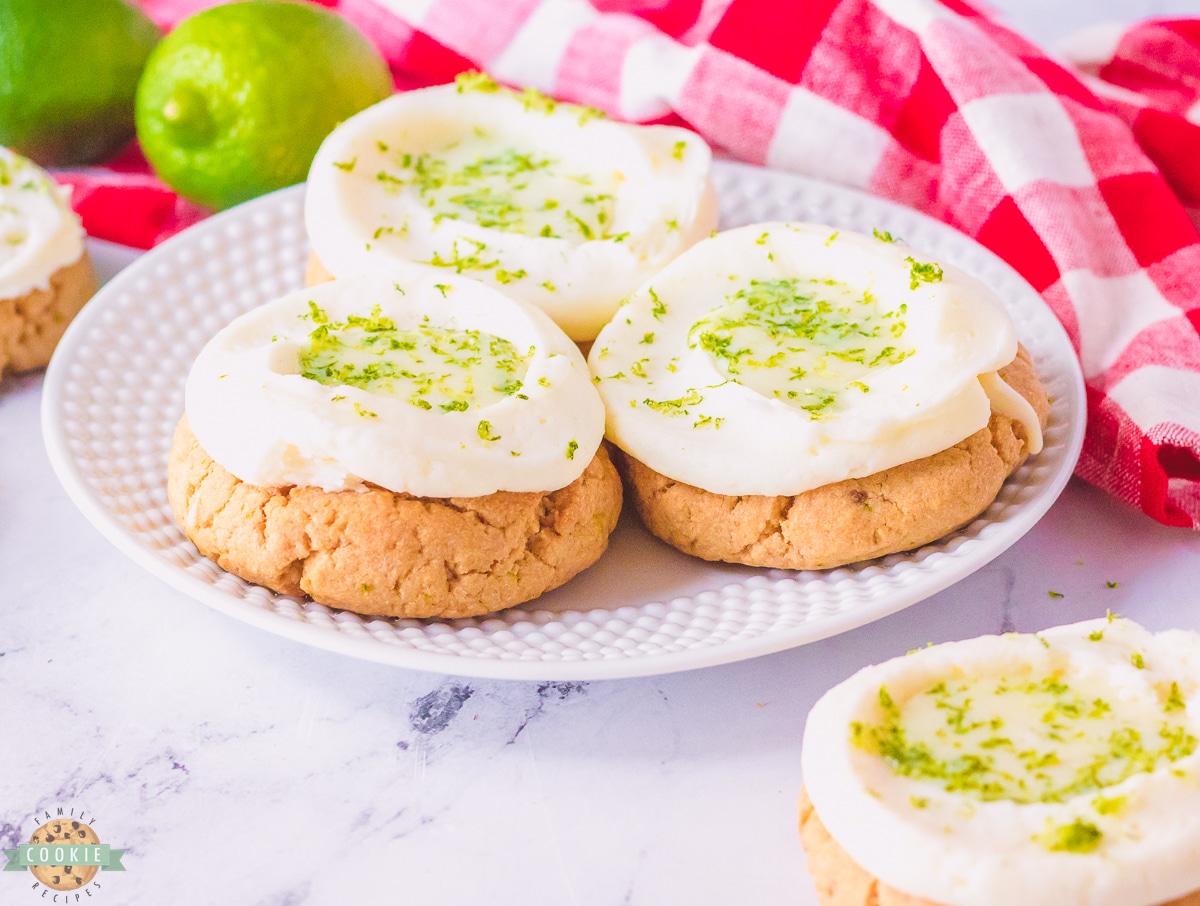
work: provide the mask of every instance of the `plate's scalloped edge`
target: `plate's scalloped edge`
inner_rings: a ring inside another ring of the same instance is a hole
[[[196,247],[228,227],[298,210],[304,187],[282,190],[208,219],[134,262],[90,303],[69,328],[46,374],[42,407],[43,434],[50,461],[65,490],[88,520],[126,555],[172,587],[224,613],[283,637],[362,659],[416,669],[485,678],[521,680],[587,680],[654,675],[722,664],[772,653],[823,639],[890,615],[948,587],[988,563],[1022,537],[1041,518],[1066,486],[1082,446],[1085,411],[1083,380],[1065,331],[1028,284],[998,257],[939,221],[886,200],[798,176],[730,162],[717,162],[713,180],[727,191],[769,191],[770,198],[805,199],[808,207],[835,206],[855,224],[833,224],[865,230],[872,225],[918,235],[932,235],[962,252],[951,260],[973,255],[977,264],[1042,307],[1030,309],[1041,333],[1036,348],[1052,347],[1059,366],[1046,383],[1063,386],[1054,395],[1050,433],[1064,435],[1052,446],[1058,461],[1023,465],[1018,477],[1053,466],[1052,474],[1011,494],[1035,488],[1033,498],[1012,501],[999,521],[988,521],[986,514],[958,533],[909,555],[895,555],[855,569],[774,578],[761,573],[713,592],[639,605],[620,605],[618,609],[669,613],[714,595],[740,598],[787,588],[801,598],[846,599],[846,581],[870,600],[835,613],[812,614],[822,603],[816,600],[793,627],[660,653],[629,651],[592,658],[576,651],[576,657],[503,658],[442,649],[431,651],[413,647],[398,637],[406,631],[487,634],[478,627],[498,622],[504,631],[517,627],[573,626],[585,618],[585,612],[567,611],[560,616],[536,609],[536,602],[473,620],[423,622],[363,617],[276,595],[223,574],[239,589],[235,595],[204,576],[206,560],[182,566],[170,562],[125,525],[89,484],[70,448],[64,404],[72,354],[119,289],[148,274],[154,262],[181,250]],[[880,584],[889,584],[884,600],[878,600]]]

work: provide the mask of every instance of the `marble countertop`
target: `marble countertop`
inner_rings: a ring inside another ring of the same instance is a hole
[[[366,663],[287,641],[216,613],[167,587],[125,558],[84,520],[55,480],[39,436],[40,373],[0,381],[0,696],[0,846],[24,843],[46,810],[84,811],[104,842],[127,850],[125,873],[97,877],[109,902],[320,904],[406,899],[431,904],[764,904],[816,905],[796,830],[799,754],[805,715],[818,695],[862,666],[932,642],[1012,630],[1027,631],[1116,611],[1154,628],[1200,628],[1200,536],[1160,526],[1076,480],[1038,526],[1006,553],[961,583],[888,619],[806,647],[735,664],[660,677],[602,682],[502,682],[437,675]],[[1,874],[0,903],[34,902],[30,875]],[[111,273],[128,255],[98,246],[100,266]]]
[[[358,661],[284,640],[223,616],[172,590],[125,558],[84,520],[54,478],[40,436],[41,373],[0,380],[0,848],[25,843],[45,811],[83,811],[104,842],[126,850],[124,873],[101,872],[89,903],[227,903],[274,905],[385,902],[543,906],[816,904],[796,830],[800,745],[806,712],[821,693],[862,666],[926,644],[992,632],[1034,630],[1115,611],[1155,628],[1200,628],[1200,536],[1160,526],[1076,480],[1027,537],[967,580],[883,621],[804,647],[736,664],[658,677],[602,682],[502,682],[429,674]],[[0,903],[51,902],[25,873],[1,873]],[[100,248],[99,263],[109,274],[128,258],[119,250]],[[1111,1],[1097,15],[1138,7]]]

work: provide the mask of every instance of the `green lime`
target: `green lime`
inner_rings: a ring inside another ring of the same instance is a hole
[[[158,45],[147,64],[137,93],[136,114],[137,132],[145,154],[161,178],[182,195],[209,208],[222,209],[267,192],[303,181],[320,143],[339,122],[390,95],[392,82],[389,70],[371,43],[344,19],[319,7],[281,0],[250,0],[214,7],[185,19]]]
[[[0,0],[0,142],[46,167],[96,162],[114,153],[134,136],[134,97],[142,68],[161,34],[146,16],[119,0]]]

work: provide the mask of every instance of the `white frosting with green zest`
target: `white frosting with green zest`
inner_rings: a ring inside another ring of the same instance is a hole
[[[534,91],[516,92],[499,86],[485,76],[466,75],[457,84],[401,93],[348,119],[325,140],[309,172],[305,222],[316,255],[335,276],[387,271],[396,260],[424,262],[501,287],[507,294],[541,307],[575,340],[591,340],[628,294],[717,225],[716,197],[708,178],[712,152],[696,134],[676,127],[627,125],[606,120],[598,111],[554,101]]]
[[[1018,341],[1009,315],[993,292],[963,272],[936,264],[904,245],[815,225],[772,223],[734,229],[698,243],[634,293],[597,338],[588,360],[608,412],[607,435],[622,449],[666,476],[721,495],[794,495],[829,483],[868,475],[943,451],[986,426],[993,408],[1023,423],[1031,453],[1041,448],[1040,426],[1032,407],[993,373],[1015,359]]]
[[[186,411],[200,445],[217,462],[243,481],[262,486],[311,485],[330,490],[360,489],[367,483],[423,497],[476,497],[500,491],[550,491],[578,479],[597,450],[603,435],[603,409],[578,348],[539,309],[513,300],[480,283],[424,265],[398,264],[389,279],[367,276],[327,283],[291,294],[247,313],[222,330],[200,353],[186,383]]]
[[[990,636],[924,649],[861,671],[826,694],[809,713],[802,756],[804,781],[819,816],[839,844],[866,870],[902,892],[951,906],[1153,906],[1200,888],[1200,636],[1179,630],[1154,635],[1128,620],[1109,618],[1055,628],[1035,635]]]
[[[4,148],[0,148],[0,299],[19,298],[36,289],[47,289],[52,274],[79,259],[84,250],[84,236],[79,219],[69,206],[70,189],[59,186],[42,170],[30,161]]]

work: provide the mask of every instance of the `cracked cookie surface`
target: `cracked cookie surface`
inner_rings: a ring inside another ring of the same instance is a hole
[[[993,501],[1005,480],[1029,455],[1022,425],[994,412],[988,426],[940,453],[863,477],[830,484],[794,496],[720,495],[673,480],[617,449],[614,455],[642,521],[653,534],[682,551],[702,559],[786,569],[827,569],[918,547],[940,538],[971,521]],[[1005,381],[1032,405],[1044,428],[1049,408],[1046,393],[1025,350],[1020,348],[1017,358],[999,372]]]
[[[308,595],[320,603],[365,614],[409,618],[477,616],[523,603],[565,582],[600,558],[616,525],[622,502],[621,482],[603,445],[578,479],[560,490],[546,493],[501,492],[474,498],[419,498],[369,485],[365,491],[328,492],[316,487],[262,487],[242,482],[207,456],[183,418],[176,429],[168,467],[168,497],[176,519],[201,553],[243,579],[289,595]]]
[[[802,787],[799,800],[799,830],[806,857],[808,870],[815,886],[821,906],[940,906],[935,902],[896,890],[865,870],[834,840],[816,812],[806,790]],[[1160,905],[1163,906],[1200,906],[1200,890]]]
[[[35,288],[21,297],[0,299],[0,373],[9,368],[15,371],[24,371],[45,366],[70,322],[96,290],[97,282],[92,263],[85,250],[78,260],[57,270],[50,277],[47,289]]]

